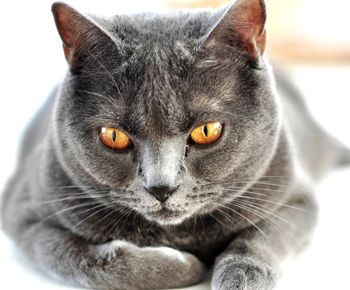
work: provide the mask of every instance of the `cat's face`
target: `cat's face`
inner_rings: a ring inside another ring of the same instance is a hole
[[[160,20],[156,18],[139,16],[132,19],[112,20],[107,28],[109,36],[99,35],[99,41],[80,52],[78,63],[71,60],[71,70],[62,86],[56,114],[57,128],[57,139],[63,161],[71,177],[80,185],[96,186],[104,189],[103,200],[110,207],[122,206],[136,211],[150,220],[163,224],[175,224],[195,215],[206,213],[231,200],[262,173],[276,146],[279,124],[278,107],[271,88],[269,74],[260,58],[254,61],[251,55],[242,49],[220,45],[212,45],[212,39],[203,41],[204,32],[209,31],[212,20],[209,14],[193,16],[191,24],[186,15]],[[191,137],[191,132],[201,125],[213,122],[222,125],[218,140],[208,145],[197,144]],[[123,150],[111,149],[101,142],[100,134],[103,128],[115,128],[125,133],[130,140],[129,146]],[[166,199],[159,198],[151,192],[154,188],[169,192]],[[180,31],[187,30],[188,35],[181,35]]]

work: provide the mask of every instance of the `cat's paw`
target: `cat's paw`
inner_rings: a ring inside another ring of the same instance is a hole
[[[228,256],[215,265],[212,281],[212,290],[269,290],[274,289],[277,278],[277,273],[270,267],[266,264],[253,259],[234,256]]]
[[[145,248],[141,248],[141,256],[145,255],[146,259],[145,262],[152,261],[162,273],[159,276],[158,287],[162,289],[167,288],[173,288],[184,287],[196,284],[201,281],[206,271],[205,266],[194,255],[167,247],[147,247]]]
[[[109,272],[119,273],[116,278],[120,281],[117,281],[120,286],[116,289],[166,289],[190,286],[199,282],[205,274],[206,270],[205,266],[193,255],[170,248],[166,247],[138,247],[130,243],[122,241],[115,241],[107,244],[98,246],[96,249],[103,265],[105,270],[109,268]],[[106,263],[111,265],[106,268]]]

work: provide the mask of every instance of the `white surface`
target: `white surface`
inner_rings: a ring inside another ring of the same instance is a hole
[[[0,153],[0,188],[14,168],[17,149],[16,142],[30,118],[46,97],[52,88],[64,76],[65,66],[61,46],[50,15],[49,1],[2,1],[0,5],[0,33],[1,37],[0,56],[1,60],[0,73],[1,88],[0,101],[0,130],[1,134]],[[312,243],[309,249],[290,265],[278,288],[282,290],[341,289],[350,289],[348,278],[348,262],[350,258],[350,240],[349,231],[350,211],[347,207],[350,203],[350,187],[349,183],[350,169],[332,175],[319,187],[318,192],[321,208],[321,218]],[[349,113],[350,102],[349,85],[350,67],[338,68],[326,67],[306,68],[293,68],[294,75],[299,85],[305,93],[313,111],[324,126],[350,146]],[[0,289],[69,289],[42,276],[29,268],[15,252],[11,244],[4,235],[0,233]],[[87,11],[109,12],[112,5],[124,6],[123,11],[130,9],[136,2],[144,4],[137,6],[139,10],[155,8],[161,0],[150,3],[149,1],[133,1],[129,3],[118,1],[100,1],[83,1]],[[199,286],[192,289],[207,289]],[[78,0],[68,2],[78,4]]]

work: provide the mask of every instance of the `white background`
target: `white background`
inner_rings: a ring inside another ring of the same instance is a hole
[[[0,2],[0,138],[0,190],[15,166],[17,148],[22,132],[30,119],[45,99],[53,87],[63,78],[66,67],[60,42],[52,20],[49,1],[22,1]],[[292,263],[288,264],[288,269],[278,288],[282,290],[339,289],[350,289],[348,277],[349,273],[350,245],[349,229],[350,215],[350,169],[330,175],[319,187],[317,193],[321,207],[321,215],[312,245]],[[350,66],[301,66],[296,65],[289,68],[292,75],[305,95],[316,118],[333,134],[350,146],[350,117],[349,113],[350,97],[349,89],[350,77]],[[63,286],[47,279],[31,270],[18,255],[9,241],[0,230],[0,289],[68,289]],[[86,11],[108,15],[128,11],[160,9],[161,0],[151,1],[100,1],[68,1],[73,5]]]

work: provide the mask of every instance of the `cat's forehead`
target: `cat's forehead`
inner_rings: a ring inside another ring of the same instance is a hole
[[[123,97],[128,105],[128,109],[126,113],[133,121],[128,125],[134,128],[132,129],[139,134],[146,135],[175,135],[184,130],[187,126],[188,121],[191,116],[189,105],[191,97],[185,93],[188,92],[186,76],[180,74],[174,69],[176,59],[167,59],[166,53],[160,48],[156,48],[156,51],[149,56],[148,61],[139,65],[134,75],[138,80],[130,83],[129,90],[133,85],[135,90],[128,95],[124,95]],[[132,63],[130,69],[133,70],[135,63]],[[168,68],[170,63],[172,63],[173,69]],[[142,70],[141,66],[144,66],[144,70]]]
[[[166,43],[156,42],[144,42],[140,48],[135,51],[131,58],[126,61],[125,66],[125,74],[120,76],[119,82],[124,83],[123,88],[122,97],[128,108],[125,113],[132,119],[131,125],[134,131],[146,133],[150,129],[150,133],[165,134],[175,134],[183,130],[190,117],[190,114],[188,106],[192,98],[188,94],[188,74],[191,69],[193,57],[183,43],[179,41],[172,46]]]
[[[215,59],[202,58],[197,50],[200,39],[206,29],[203,25],[196,25],[197,19],[182,22],[177,19],[166,19],[161,23],[155,20],[142,22],[144,25],[129,23],[118,23],[118,29],[114,30],[116,37],[123,40],[123,45],[116,45],[104,53],[104,57],[99,57],[100,62],[91,61],[99,69],[107,70],[112,74],[114,81],[110,85],[118,88],[113,95],[126,109],[116,113],[122,115],[123,125],[127,130],[139,135],[176,135],[186,131],[194,123],[210,121],[215,118],[209,114],[224,112],[230,92],[235,82],[235,73],[230,69],[230,76],[229,89],[224,83],[226,74],[222,66],[215,66]],[[106,83],[110,83],[110,77],[106,76]],[[183,29],[185,24],[190,27]]]
[[[130,91],[122,96],[127,104],[128,126],[131,126],[133,131],[149,136],[154,134],[157,135],[176,135],[187,131],[195,123],[211,120],[213,114],[225,111],[225,107],[227,99],[222,95],[218,81],[213,78],[210,70],[198,69],[195,57],[184,43],[178,41],[172,46],[160,43],[153,43],[142,51],[138,56],[134,55],[128,64],[126,70],[131,70],[126,74],[133,77],[126,88]],[[214,80],[216,86],[209,82]]]

